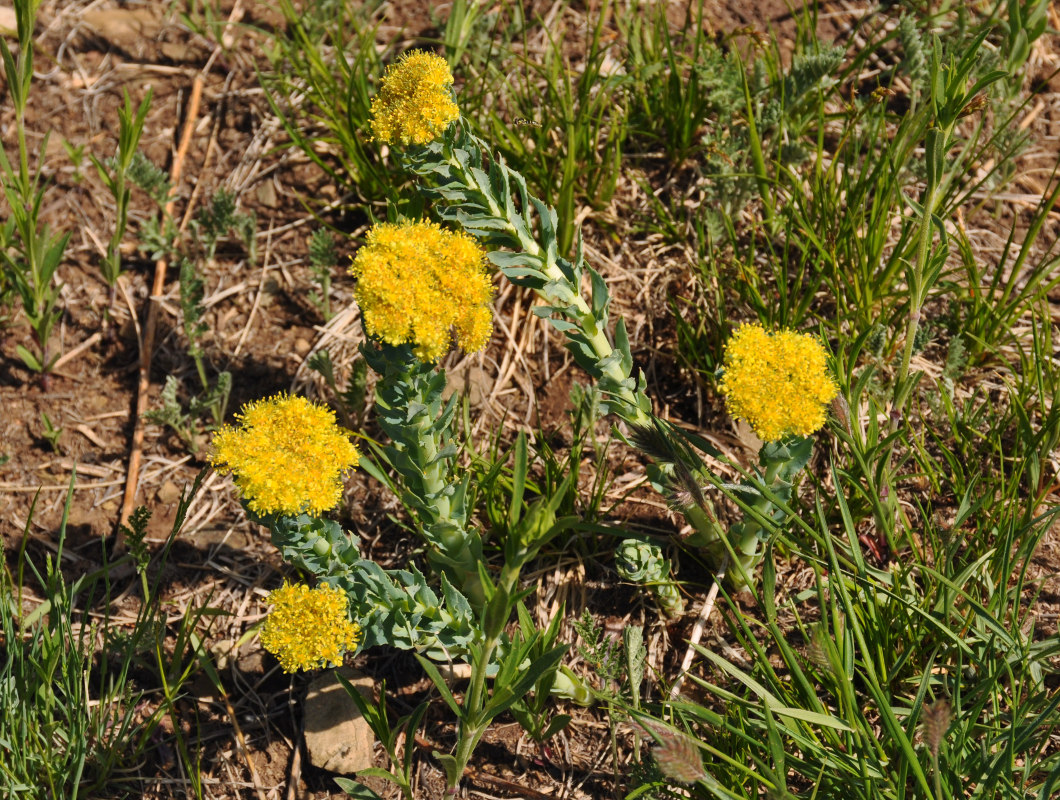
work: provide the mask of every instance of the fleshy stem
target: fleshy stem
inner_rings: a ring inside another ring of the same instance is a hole
[[[743,569],[737,567],[734,571],[737,581],[742,583],[744,575],[750,575],[762,554],[761,546],[762,534],[766,532],[762,525],[754,515],[745,514],[743,519],[733,530],[733,544],[736,557]],[[760,456],[761,463],[765,468],[761,483],[786,500],[790,499],[791,480],[794,476],[786,473],[797,473],[805,462],[798,455],[789,456],[786,449],[776,458],[776,446],[765,445]],[[765,496],[760,494],[752,504],[752,509],[766,519],[778,514],[778,508]],[[804,447],[807,457],[812,446],[809,440],[801,440],[810,445]]]
[[[601,277],[593,270],[588,270],[594,286],[591,302],[581,296],[580,278],[585,267],[580,250],[573,265],[558,255],[555,211],[528,193],[524,178],[491,153],[487,145],[468,131],[462,122],[452,127],[444,142],[437,142],[405,156],[407,168],[435,184],[426,193],[439,195],[453,204],[440,210],[440,215],[461,225],[467,231],[488,242],[517,252],[492,252],[489,257],[515,284],[529,286],[550,305],[534,310],[541,316],[552,314],[549,321],[581,346],[571,348],[580,364],[599,379],[614,412],[634,426],[647,426],[651,420],[651,403],[643,391],[643,382],[631,377],[632,364],[623,326],[616,330],[616,346],[607,337],[607,293]],[[537,212],[541,241],[534,235],[533,209]],[[513,184],[521,203],[518,211],[512,197]]]
[[[601,275],[585,264],[579,240],[573,264],[559,255],[556,212],[528,191],[524,177],[491,152],[486,144],[469,132],[463,121],[451,126],[443,139],[402,155],[405,167],[425,180],[424,193],[446,201],[435,208],[439,216],[458,225],[487,244],[500,248],[488,256],[514,284],[532,288],[548,305],[533,309],[567,337],[567,345],[579,365],[597,379],[608,409],[627,422],[634,431],[634,444],[644,431],[672,442],[665,449],[675,453],[690,453],[686,447],[671,441],[679,434],[667,423],[654,415],[643,372],[635,375],[624,321],[619,317],[614,328],[614,345],[607,336],[609,291]],[[685,505],[681,509],[695,530],[688,543],[703,546],[721,535],[708,500],[701,503]],[[683,474],[702,468],[702,461],[689,455],[686,466],[677,470]],[[592,293],[588,300],[581,295],[581,277],[588,272]],[[711,445],[697,440],[696,446],[713,453]],[[660,475],[676,471],[660,463]]]
[[[380,425],[393,442],[385,448],[388,460],[401,476],[405,491],[403,499],[417,514],[421,534],[430,548],[428,558],[434,568],[447,575],[453,584],[466,594],[473,607],[480,608],[485,599],[478,570],[481,559],[481,541],[476,531],[469,527],[469,514],[465,502],[469,476],[454,478],[454,460],[457,450],[451,431],[457,400],[455,395],[443,406],[442,391],[446,383],[445,371],[417,360],[409,346],[394,347],[369,343],[362,348],[367,364],[381,376],[377,388],[377,407]]]

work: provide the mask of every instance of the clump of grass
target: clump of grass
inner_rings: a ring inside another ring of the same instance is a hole
[[[42,565],[28,553],[29,531],[37,505],[34,501],[18,553],[5,555],[0,575],[0,628],[4,633],[0,657],[0,694],[6,711],[0,718],[0,740],[18,745],[0,749],[0,789],[6,797],[93,797],[137,790],[141,766],[155,748],[176,745],[193,784],[199,774],[181,726],[182,714],[178,706],[186,685],[206,657],[195,631],[210,610],[190,606],[178,622],[176,640],[171,639],[167,619],[170,613],[161,596],[161,573],[199,482],[181,499],[171,533],[159,553],[151,554],[145,541],[150,512],[141,506],[131,517],[126,536],[130,551],[119,559],[105,562],[100,568],[69,580],[62,572],[75,473],[56,534],[56,554],[47,553]],[[126,588],[112,583],[111,574],[130,565],[139,591],[139,609],[132,624],[120,626],[112,616],[112,604]],[[174,721],[172,738],[162,739],[158,726],[166,715]],[[149,691],[157,685],[164,689],[159,698]],[[183,662],[190,648],[192,659]]]
[[[523,32],[520,51],[508,44],[490,60],[484,81],[495,88],[495,94],[504,99],[504,107],[489,103],[471,106],[464,112],[478,131],[498,142],[498,152],[526,178],[531,191],[555,207],[558,219],[558,250],[564,256],[570,254],[576,235],[575,218],[581,205],[604,209],[614,195],[629,134],[630,97],[628,89],[629,79],[620,68],[616,50],[604,38],[604,24],[613,5],[609,2],[576,34],[564,20],[564,7],[560,7],[559,22],[552,30],[526,24],[514,28]],[[530,40],[531,32],[542,35],[542,52]],[[572,63],[571,52],[580,53],[580,63]]]
[[[332,183],[362,202],[372,204],[393,196],[394,174],[366,136],[373,89],[370,77],[382,74],[382,58],[375,46],[377,22],[369,8],[356,8],[346,3],[319,3],[311,5],[303,15],[289,0],[280,0],[279,9],[285,18],[285,30],[271,39],[270,69],[259,74],[270,105],[290,139],[290,146],[296,147],[316,164]]]

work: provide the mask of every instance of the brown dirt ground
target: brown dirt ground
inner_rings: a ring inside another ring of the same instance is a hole
[[[208,363],[234,373],[231,407],[279,390],[323,391],[306,369],[307,355],[326,344],[342,368],[356,349],[357,319],[347,312],[326,325],[305,297],[312,284],[305,257],[312,225],[300,198],[337,199],[335,191],[298,153],[277,148],[284,136],[257,85],[254,66],[264,64],[259,31],[282,23],[268,2],[221,2],[221,18],[242,10],[241,25],[227,29],[234,42],[225,52],[184,26],[170,4],[44,0],[40,10],[38,64],[28,119],[34,144],[51,132],[44,169],[51,183],[44,215],[54,227],[73,232],[61,272],[63,317],[53,341],[66,357],[46,390],[13,354],[30,335],[23,323],[0,329],[0,454],[11,457],[0,468],[0,528],[9,552],[28,525],[32,557],[54,552],[66,485],[78,466],[63,563],[77,572],[100,564],[100,542],[113,535],[126,478],[137,377],[137,336],[154,264],[129,249],[127,282],[114,307],[115,335],[97,338],[109,300],[97,267],[115,212],[88,159],[77,168],[62,143],[104,156],[114,151],[122,90],[138,101],[150,85],[154,96],[141,147],[154,162],[168,167],[185,120],[192,83],[200,75],[206,88],[178,192],[177,216],[193,213],[214,190],[225,186],[257,219],[259,263],[251,266],[239,243],[225,242],[208,271]],[[300,679],[287,681],[253,641],[239,649],[221,671],[233,705],[229,710],[206,681],[196,682],[189,696],[188,714],[198,711],[208,798],[341,798],[329,776],[298,757]],[[667,301],[672,294],[690,295],[692,254],[644,240],[606,236],[597,221],[621,228],[622,209],[637,202],[638,186],[625,181],[610,211],[585,217],[588,257],[609,279],[663,413],[712,433],[729,452],[741,448],[739,436],[667,354],[672,330]],[[214,652],[225,653],[264,614],[263,598],[285,570],[263,531],[246,521],[228,480],[210,473],[194,502],[167,574],[166,595],[176,608],[207,602],[228,611],[208,633]],[[529,314],[529,296],[508,288],[497,299],[499,331],[486,355],[449,364],[471,389],[481,426],[563,428],[572,381],[583,381],[554,334]],[[579,711],[575,722],[552,749],[533,748],[512,724],[498,724],[487,737],[469,783],[492,795],[598,797],[611,792],[605,722]],[[673,675],[692,617],[665,625],[641,600],[607,582],[603,569],[570,553],[537,575],[540,613],[590,608],[617,630],[624,624],[647,625],[653,666]],[[149,541],[158,546],[168,533],[179,494],[204,466],[202,454],[190,455],[177,439],[158,426],[148,425],[137,501],[153,509]],[[1041,147],[1029,154],[1012,202],[1044,192],[1060,138],[1059,81],[1048,77],[1060,51],[1053,41],[1039,56],[1041,109],[1030,124]],[[367,553],[385,563],[398,563],[411,553],[411,542],[394,543],[387,518],[398,506],[361,474],[349,482],[350,525],[361,534]],[[152,377],[152,406],[166,374],[194,382],[194,371],[184,351],[176,283],[168,276]],[[725,2],[706,3],[713,30],[776,28],[783,38],[793,27],[786,2]],[[387,680],[399,701],[426,689],[415,663],[402,653],[359,656],[360,669]],[[1038,614],[1043,631],[1055,633],[1060,591],[1060,549],[1055,530],[1034,561],[1046,586]],[[672,534],[676,522],[658,499],[642,491],[623,507],[629,523]],[[391,3],[383,33],[403,30],[407,39],[431,34],[420,3]],[[183,797],[187,790],[173,761],[159,757],[144,797]],[[852,3],[828,3],[821,35],[840,38],[860,9]],[[638,461],[615,445],[611,465],[620,489],[641,473]],[[421,797],[440,797],[441,776],[430,757],[420,759]],[[40,435],[42,412],[64,430],[56,453]],[[13,144],[13,111],[6,99],[0,110],[0,135],[6,148]],[[339,309],[350,306],[350,280],[338,274],[332,300]],[[152,213],[150,202],[135,192],[130,230]],[[795,570],[784,577],[791,592],[813,578]],[[233,713],[250,751],[242,755],[233,736]],[[444,745],[449,734],[436,718],[427,730]],[[502,330],[518,332],[516,358]],[[360,221],[335,218],[334,222],[352,231]]]

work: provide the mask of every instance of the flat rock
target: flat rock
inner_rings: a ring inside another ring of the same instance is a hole
[[[453,394],[462,395],[467,392],[469,402],[472,407],[480,406],[490,394],[495,383],[495,379],[484,371],[480,365],[476,363],[477,359],[465,358],[456,368],[448,370],[446,375],[447,383],[442,392],[443,399],[447,400]]]
[[[374,735],[355,704],[334,674],[336,670],[329,669],[309,685],[305,705],[305,743],[309,760],[314,766],[344,775],[350,775],[374,765]],[[348,667],[341,667],[337,670],[365,697],[372,698],[373,680]]]
[[[180,498],[182,494],[181,489],[171,480],[166,480],[161,487],[157,490],[156,495],[158,502],[164,505],[170,505],[177,502]]]

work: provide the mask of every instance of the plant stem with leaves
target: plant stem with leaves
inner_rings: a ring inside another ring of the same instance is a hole
[[[514,609],[521,605],[518,583],[522,569],[535,558],[542,547],[574,522],[573,518],[557,518],[556,513],[564,493],[560,492],[527,505],[523,499],[528,467],[526,438],[520,434],[515,443],[511,514],[504,544],[504,562],[496,583],[482,572],[486,600],[479,619],[480,637],[470,644],[471,679],[461,703],[457,701],[435,664],[421,657],[417,658],[458,720],[457,745],[453,754],[435,753],[447,776],[446,797],[456,797],[465,770],[473,752],[493,719],[519,702],[545,678],[556,673],[567,646],[539,647],[545,633],[523,624],[511,638],[504,632]],[[529,617],[524,608],[520,614],[521,623],[527,622]],[[492,687],[487,687],[487,677],[492,677]]]
[[[15,127],[18,155],[17,164],[12,164],[4,148],[0,147],[0,180],[11,210],[3,238],[6,243],[14,246],[14,252],[5,247],[0,253],[7,282],[13,285],[21,301],[23,310],[35,335],[37,348],[35,353],[20,344],[15,350],[29,369],[42,374],[42,384],[47,384],[47,376],[58,357],[49,353],[49,336],[62,311],[57,306],[61,287],[54,279],[70,234],[54,235],[46,224],[38,222],[46,190],[39,167],[31,174],[25,122],[25,115],[33,74],[33,33],[36,5],[32,0],[16,0],[15,9],[19,47],[17,57],[12,54],[5,39],[0,39],[0,53],[3,59],[8,91],[15,110]],[[38,155],[38,162],[43,161],[48,139],[45,134]]]
[[[703,466],[687,444],[687,437],[654,415],[643,372],[635,372],[624,320],[620,317],[614,326],[614,346],[608,336],[610,293],[601,275],[585,263],[579,238],[574,263],[559,255],[556,211],[528,192],[525,179],[498,157],[460,121],[448,129],[442,139],[402,155],[408,169],[425,180],[424,193],[446,202],[436,207],[439,215],[497,249],[487,255],[514,284],[531,288],[547,303],[532,310],[564,334],[576,362],[597,380],[607,408],[633,427],[635,445],[641,434],[651,433],[667,442],[666,448],[679,462],[659,464],[667,485],[675,472],[695,483],[694,472]],[[710,502],[705,498],[682,509],[702,539],[713,541],[720,535]],[[587,273],[592,290],[588,301],[581,294],[581,282]],[[713,454],[715,449],[699,438],[695,446]]]
[[[946,169],[946,155],[959,119],[985,106],[984,99],[979,93],[1008,74],[997,69],[983,76],[969,89],[965,88],[968,77],[976,63],[980,47],[988,34],[985,30],[965,51],[960,60],[953,59],[947,64],[942,64],[941,43],[936,36],[932,53],[931,84],[931,101],[934,124],[927,129],[925,141],[926,184],[920,205],[909,201],[921,219],[915,261],[906,272],[909,291],[909,313],[902,358],[894,389],[894,411],[899,415],[903,412],[915,381],[910,381],[909,370],[923,306],[940,275],[950,249],[944,223],[935,215],[940,189],[951,178]],[[942,246],[937,252],[932,250],[935,228],[939,231]],[[897,417],[891,427],[897,426]]]
[[[152,100],[152,90],[148,89],[145,99],[134,109],[127,91],[124,96],[124,105],[118,110],[119,126],[118,149],[114,158],[103,161],[94,156],[90,157],[98,172],[100,178],[114,199],[116,210],[115,228],[107,248],[106,256],[101,263],[102,272],[109,289],[109,298],[111,305],[114,300],[116,282],[122,271],[122,261],[120,247],[126,232],[130,199],[130,172],[133,166],[144,124]]]
[[[446,382],[445,371],[417,359],[409,346],[374,345],[370,343],[361,348],[367,364],[379,375],[376,406],[380,425],[392,442],[383,449],[385,457],[402,478],[405,501],[418,517],[418,530],[429,546],[428,561],[468,596],[474,608],[480,608],[485,599],[479,572],[482,555],[480,535],[468,524],[470,511],[465,502],[470,474],[458,479],[455,461],[457,450],[451,429],[458,397],[454,395],[443,405],[442,394]]]

